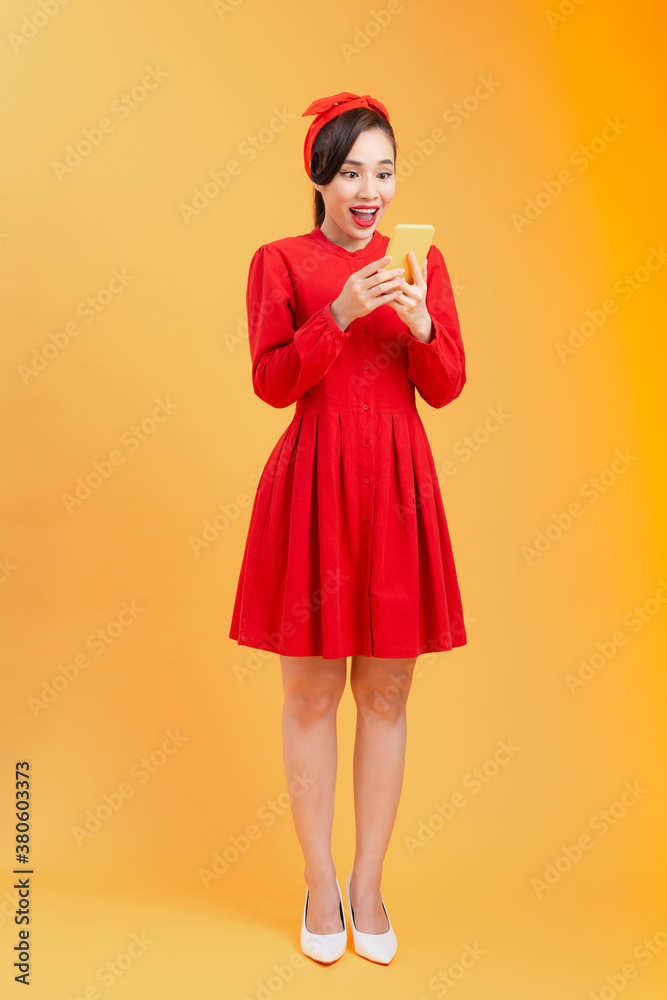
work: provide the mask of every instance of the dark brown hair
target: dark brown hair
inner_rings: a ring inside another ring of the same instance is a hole
[[[390,138],[396,160],[397,147],[392,127],[388,120],[373,109],[361,107],[342,112],[329,122],[318,132],[313,146],[311,165],[311,178],[314,183],[325,185],[331,182],[340,168],[359,135],[364,131],[370,129],[378,129],[386,133]],[[319,191],[314,190],[313,213],[315,226],[321,226],[325,216],[325,207],[323,197]]]

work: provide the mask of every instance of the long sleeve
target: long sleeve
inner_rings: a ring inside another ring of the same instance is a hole
[[[428,256],[426,305],[433,322],[434,332],[433,339],[428,343],[422,343],[409,332],[408,339],[408,375],[422,398],[433,407],[440,408],[454,399],[460,394],[466,381],[465,355],[461,335],[459,321],[451,284],[442,253],[436,246],[431,245]]]
[[[281,253],[269,244],[264,244],[254,254],[250,262],[246,299],[249,341],[252,360],[252,378],[255,394],[274,407],[283,408],[293,403],[322,379],[339,354],[345,341],[353,331],[351,325],[343,332],[332,316],[329,302],[297,329],[295,325],[296,306],[292,280]]]

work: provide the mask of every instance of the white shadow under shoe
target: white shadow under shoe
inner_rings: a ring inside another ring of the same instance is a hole
[[[348,906],[351,918],[354,947],[357,954],[379,964],[389,964],[397,952],[397,939],[388,916],[384,902],[381,896],[382,905],[388,922],[388,930],[383,933],[368,933],[357,930],[350,898],[351,871],[346,878],[345,886]]]
[[[329,964],[341,958],[347,948],[347,927],[344,910],[342,896],[338,880],[336,880],[339,896],[339,910],[342,922],[343,930],[330,934],[317,934],[310,931],[306,928],[306,917],[308,905],[309,893],[307,888],[302,920],[301,935],[301,948],[304,954],[321,963]]]

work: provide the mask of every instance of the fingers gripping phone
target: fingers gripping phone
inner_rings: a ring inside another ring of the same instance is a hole
[[[391,255],[392,259],[388,266],[388,270],[400,267],[404,268],[404,278],[409,284],[414,284],[414,278],[408,256],[409,250],[415,253],[420,271],[423,267],[429,248],[433,240],[434,230],[434,225],[396,224],[393,228],[386,251],[386,255]]]

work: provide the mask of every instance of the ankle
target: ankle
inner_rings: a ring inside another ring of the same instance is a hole
[[[355,896],[359,898],[375,895],[380,892],[382,873],[377,871],[377,869],[369,869],[358,866],[352,869],[351,883],[354,887]]]
[[[336,874],[336,870],[332,860],[328,862],[312,863],[305,866],[304,871],[304,878],[309,889],[313,890],[330,888],[335,882]]]

